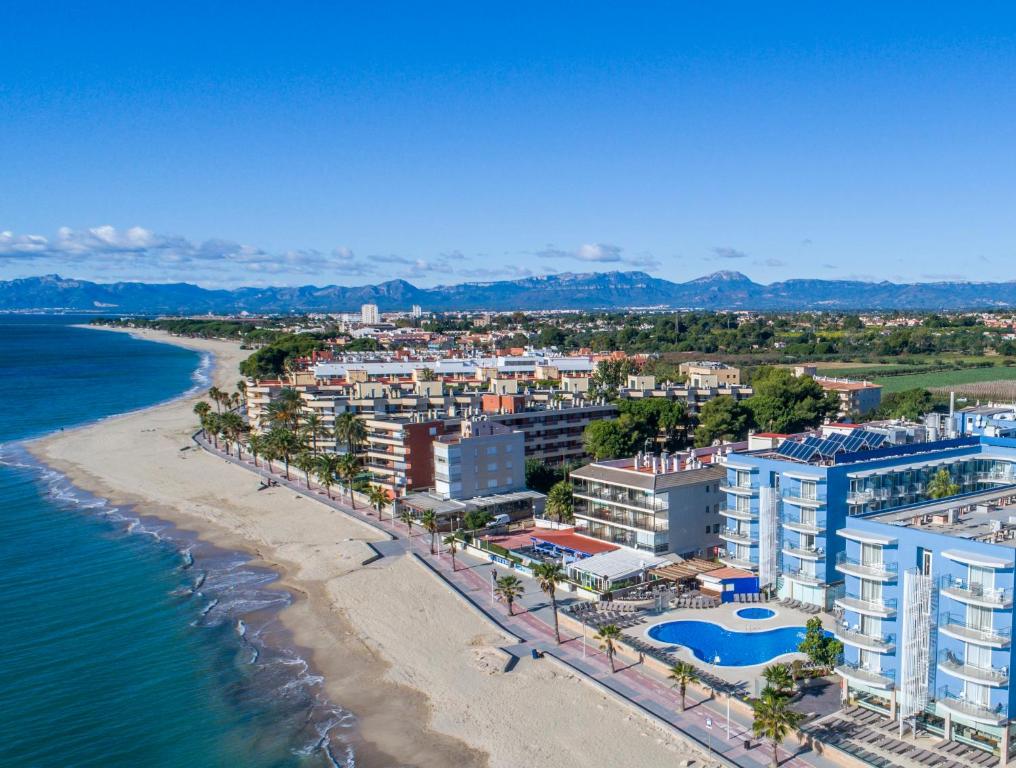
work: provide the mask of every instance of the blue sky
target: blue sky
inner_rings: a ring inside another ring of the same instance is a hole
[[[800,277],[912,280],[1016,280],[1013,215],[1016,198],[1016,10],[979,3],[976,15],[933,4],[807,5],[748,3],[530,4],[238,3],[92,4],[4,1],[0,15],[0,278],[46,273],[94,279],[186,280],[211,286],[375,282],[400,276],[422,285],[573,271],[636,269],[682,281],[721,269],[736,269],[761,282]]]

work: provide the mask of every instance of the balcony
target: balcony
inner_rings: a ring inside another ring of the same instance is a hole
[[[817,560],[824,558],[824,549],[816,546],[809,546],[785,544],[782,549],[783,553],[800,559]]]
[[[835,667],[835,672],[845,678],[873,688],[888,690],[894,688],[895,670],[875,671],[863,668],[855,664],[844,663]]]
[[[796,532],[813,535],[818,535],[825,531],[825,520],[816,518],[815,520],[804,520],[798,517],[787,514],[782,515],[782,524],[785,529]]]
[[[939,630],[941,634],[963,641],[995,648],[1007,648],[1010,644],[1010,630],[1006,628],[982,627],[968,625],[964,616],[948,612],[941,615],[939,619]]]
[[[750,533],[737,531],[732,529],[721,529],[719,536],[722,540],[749,545],[758,543],[756,539],[753,539]]]
[[[789,491],[784,491],[782,497],[784,501],[796,506],[803,506],[811,508],[817,508],[826,504],[826,500],[811,496],[796,494]]]
[[[819,575],[808,572],[802,569],[785,569],[781,572],[783,576],[799,583],[815,586],[821,585],[825,583],[825,579],[823,575]]]
[[[841,573],[868,579],[873,579],[881,581],[896,581],[898,569],[897,563],[862,563],[857,558],[849,557],[844,553],[838,553],[836,560],[835,569]]]
[[[863,633],[856,628],[852,629],[839,626],[833,630],[834,636],[845,644],[882,654],[891,653],[895,650],[895,635],[891,634],[880,636],[874,636]]]
[[[864,491],[849,492],[847,495],[847,500],[848,504],[865,504],[873,500],[874,496],[874,492],[870,490],[862,490]]]
[[[728,485],[720,485],[719,490],[723,493],[745,496],[753,496],[758,489],[752,486]]]
[[[750,510],[740,510],[724,507],[721,506],[719,513],[722,516],[732,519],[744,521],[751,521],[757,519],[757,515],[749,509]]]
[[[996,609],[1012,607],[1012,590],[1003,588],[986,587],[963,578],[944,576],[940,583],[940,594],[944,595],[963,603]]]
[[[626,514],[622,512],[602,508],[596,509],[585,509],[581,507],[575,507],[574,512],[576,517],[600,521],[611,524],[649,532],[665,532],[669,530],[669,520],[665,517],[656,517],[649,515]]]
[[[718,556],[719,561],[731,567],[752,571],[756,571],[759,567],[759,563],[746,559],[742,559],[735,556],[726,554],[721,552]]]
[[[1008,685],[1008,668],[983,667],[966,663],[947,650],[939,654],[938,663],[938,669],[961,679],[976,683],[988,685],[995,687],[1003,687]]]
[[[845,596],[835,600],[835,604],[847,611],[883,618],[890,618],[895,615],[897,607],[897,599],[868,600]]]
[[[573,491],[574,496],[593,501],[598,501],[615,504],[655,513],[668,511],[668,505],[662,501],[654,498],[639,498],[630,496],[624,493],[610,493],[603,490],[575,487]]]
[[[1007,484],[1016,484],[1016,472],[1012,471],[1013,467],[1010,465],[1008,470],[1002,470],[996,469],[986,472],[977,473],[977,479],[981,482],[985,482]]]
[[[936,695],[936,700],[940,707],[978,722],[991,725],[1003,725],[1008,718],[1006,708],[1000,703],[993,708],[987,705],[968,700],[964,697],[961,690],[951,690],[947,686],[939,689]]]

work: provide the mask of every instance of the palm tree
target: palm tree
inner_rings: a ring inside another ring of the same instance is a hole
[[[315,473],[318,480],[325,488],[329,499],[331,499],[331,488],[339,469],[339,456],[333,453],[325,453],[317,457],[316,462]]]
[[[371,485],[367,493],[369,501],[375,508],[377,512],[379,521],[381,518],[381,512],[384,506],[389,500],[387,491],[379,485]]]
[[[561,644],[556,599],[556,589],[559,583],[564,580],[564,571],[559,563],[548,561],[540,563],[533,568],[533,574],[536,578],[542,591],[549,595],[551,600],[556,642]]]
[[[438,518],[436,514],[433,510],[427,510],[422,515],[420,520],[421,524],[430,534],[430,554],[435,555],[435,537],[438,530]]]
[[[298,452],[302,447],[301,442],[296,434],[292,431],[284,427],[272,427],[267,436],[267,440],[272,446],[277,457],[283,459],[285,463],[285,476],[288,481],[290,478],[289,467],[292,456]]]
[[[352,453],[348,453],[339,456],[339,475],[346,485],[349,492],[351,507],[356,510],[353,483],[359,473],[359,457]]]
[[[281,390],[276,398],[272,400],[267,409],[269,418],[274,425],[281,426],[294,430],[298,427],[302,409],[302,402],[299,392],[287,386]]]
[[[265,447],[265,440],[261,435],[255,434],[250,434],[248,437],[247,444],[248,450],[254,460],[255,467],[258,468],[258,459],[259,455],[262,455]]]
[[[399,512],[399,518],[407,527],[409,539],[412,539],[412,527],[415,521],[412,511],[407,506]]]
[[[673,680],[678,688],[680,697],[679,712],[684,712],[685,710],[687,685],[698,682],[699,678],[696,668],[691,664],[684,661],[679,661],[670,667],[668,678]]]
[[[247,390],[247,384],[245,380],[239,379],[236,384],[238,394],[244,402],[246,402]]]
[[[268,467],[269,473],[274,473],[272,461],[280,459],[280,455],[276,445],[270,440],[268,434],[262,436],[262,446],[261,453]]]
[[[422,382],[432,382],[436,380],[436,375],[434,370],[428,367],[424,367],[417,370],[417,381]]]
[[[303,450],[298,453],[294,459],[295,466],[305,474],[305,483],[308,490],[310,489],[310,473],[316,469],[317,463],[315,455],[311,451]]]
[[[785,696],[791,692],[794,686],[794,678],[789,665],[778,663],[769,666],[764,669],[762,675],[766,682],[768,687]]]
[[[961,488],[958,484],[954,483],[948,470],[943,467],[937,471],[928,484],[927,491],[930,498],[935,499],[939,499],[956,495],[960,492]]]
[[[220,428],[227,442],[227,454],[228,452],[228,444],[235,443],[237,447],[238,454],[238,458],[242,458],[241,453],[241,437],[245,429],[245,425],[240,415],[230,410],[218,417]]]
[[[755,737],[769,739],[773,749],[771,766],[775,768],[779,767],[778,747],[790,732],[798,726],[803,718],[801,714],[790,709],[787,697],[770,687],[765,687],[757,700],[752,701],[753,715],[752,731]]]
[[[225,393],[216,386],[212,386],[208,392],[208,396],[212,401],[216,403],[216,407],[217,413],[221,413],[222,398]]]
[[[615,624],[608,624],[600,627],[594,638],[600,641],[600,648],[605,651],[608,657],[612,672],[616,672],[614,661],[614,657],[616,649],[616,642],[620,638],[621,634],[620,628]]]
[[[316,413],[310,413],[304,417],[300,429],[301,436],[310,442],[314,453],[318,453],[318,439],[326,439],[331,436],[331,431],[326,425],[320,415]]]
[[[513,606],[516,599],[524,593],[524,588],[522,583],[516,576],[509,574],[497,579],[495,585],[495,593],[497,597],[507,603],[510,617],[513,615]]]
[[[202,400],[195,404],[193,410],[198,417],[202,427],[202,432],[205,433],[205,422],[207,417],[211,411],[211,405],[206,401]]]
[[[450,553],[452,564],[453,574],[457,569],[456,558],[456,554],[458,546],[458,541],[455,534],[452,533],[442,539],[448,547]]]
[[[569,522],[574,519],[573,514],[574,503],[571,484],[566,480],[562,480],[551,487],[546,500],[545,513],[561,522]]]
[[[351,412],[343,412],[336,417],[334,431],[335,436],[346,443],[348,453],[355,453],[357,448],[366,440],[366,427],[363,421]]]
[[[206,435],[210,436],[216,449],[218,448],[218,440],[221,429],[221,414],[209,412],[206,418],[204,424]]]

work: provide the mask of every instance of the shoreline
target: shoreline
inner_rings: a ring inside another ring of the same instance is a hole
[[[25,447],[41,462],[64,474],[74,485],[119,504],[129,504],[223,549],[245,553],[279,575],[276,585],[294,597],[277,615],[314,670],[322,675],[327,699],[356,717],[350,733],[360,768],[401,765],[431,768],[544,764],[580,768],[601,764],[625,768],[675,761],[683,752],[680,740],[660,736],[618,702],[590,688],[578,675],[547,665],[519,665],[506,674],[500,647],[512,642],[409,557],[386,557],[363,565],[374,554],[368,544],[385,539],[385,534],[285,486],[258,492],[255,474],[193,446],[195,392],[138,412],[112,417],[26,442]],[[239,360],[246,356],[237,343],[178,337],[157,331],[86,326],[194,349],[215,355],[213,381],[221,388],[234,389]]]

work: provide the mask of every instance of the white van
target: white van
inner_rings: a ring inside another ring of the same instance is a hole
[[[487,525],[488,528],[499,527],[508,525],[511,521],[509,514],[498,514],[492,518],[492,519]]]

